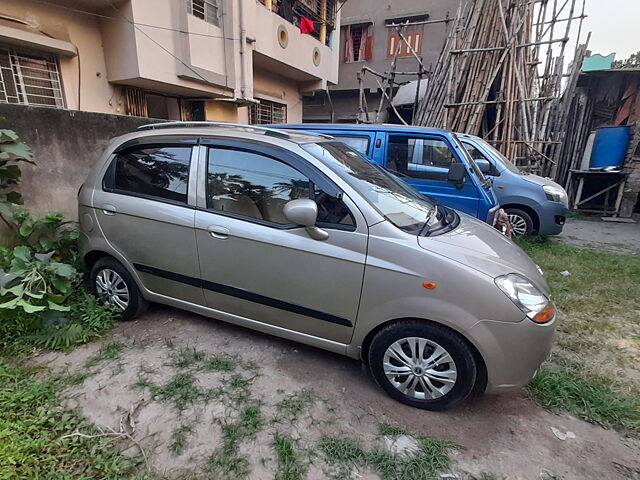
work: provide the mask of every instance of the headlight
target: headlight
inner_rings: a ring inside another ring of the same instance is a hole
[[[551,185],[546,185],[542,187],[545,193],[548,200],[561,203],[568,207],[568,197],[566,191],[562,187]]]
[[[552,302],[529,281],[523,276],[516,274],[508,274],[496,278],[495,283],[530,319],[537,323],[545,323],[551,320],[555,314],[555,309]]]

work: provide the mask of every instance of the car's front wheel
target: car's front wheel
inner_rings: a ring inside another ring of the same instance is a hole
[[[428,410],[444,410],[455,407],[462,402],[472,393],[477,375],[477,364],[471,349],[464,339],[454,332],[442,326],[416,320],[395,323],[381,329],[372,339],[368,353],[369,367],[377,383],[393,398],[408,405]]]
[[[512,234],[515,236],[520,236],[531,235],[534,230],[533,220],[529,214],[522,210],[514,208],[509,208],[505,210],[508,217]]]
[[[117,312],[119,319],[127,321],[135,318],[145,312],[148,306],[148,302],[143,297],[133,278],[123,265],[113,258],[105,257],[97,261],[93,266],[90,273],[90,280],[92,289],[98,298],[102,300],[105,304],[110,306]]]

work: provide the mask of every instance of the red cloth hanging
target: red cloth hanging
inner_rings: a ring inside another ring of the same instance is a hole
[[[300,20],[300,30],[302,34],[309,34],[315,31],[315,26],[313,21],[301,15]]]

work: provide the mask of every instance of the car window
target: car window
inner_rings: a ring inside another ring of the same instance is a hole
[[[488,160],[485,155],[484,155],[473,145],[469,143],[463,141],[462,143],[467,152],[470,154],[473,160]]]
[[[389,169],[413,178],[447,181],[449,166],[457,160],[448,145],[444,140],[395,135],[390,135],[388,144],[387,165]]]
[[[353,149],[366,156],[368,155],[370,140],[369,136],[355,136],[339,135],[335,135],[335,138],[347,145]]]
[[[207,207],[218,212],[233,214],[282,225],[290,224],[283,212],[285,204],[294,199],[313,198],[318,205],[318,224],[354,225],[353,217],[342,201],[325,193],[314,185],[307,177],[291,166],[274,158],[248,151],[218,148],[209,148],[207,172]]]
[[[161,147],[138,147],[127,150],[117,155],[114,161],[115,168],[110,168],[104,183],[106,188],[121,192],[153,197],[187,204],[187,195],[189,168],[191,153],[191,147],[181,147],[163,146]]]

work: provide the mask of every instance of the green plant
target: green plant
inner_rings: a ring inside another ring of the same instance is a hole
[[[595,378],[583,378],[579,375],[570,371],[552,370],[543,368],[527,387],[537,401],[548,407],[559,408],[570,412],[587,421],[594,423],[627,431],[640,432],[640,401],[634,396],[622,394],[613,390],[610,386]]]
[[[306,476],[308,466],[301,460],[299,455],[296,451],[296,440],[288,436],[282,434],[276,433],[272,444],[276,455],[277,465],[277,470],[275,476],[275,480],[303,480]]]
[[[36,165],[32,160],[32,154],[28,146],[19,140],[19,136],[11,130],[1,129],[0,132],[0,215],[2,215],[2,203],[5,202],[16,204],[22,203],[22,197],[19,192],[15,191],[15,187],[19,184],[21,176],[21,171],[19,165],[20,161]]]
[[[59,392],[60,385],[53,380],[37,377],[34,371],[10,366],[0,357],[0,478],[4,480],[33,479],[129,479],[142,478],[144,474],[139,467],[142,461],[141,457],[127,458],[119,453],[120,445],[111,438],[97,436],[100,432],[82,418],[78,412],[61,407]],[[76,436],[74,432],[82,432],[86,437]]]
[[[22,308],[27,314],[45,310],[68,311],[69,307],[63,304],[71,290],[72,284],[77,272],[72,265],[52,261],[54,252],[33,254],[27,246],[18,246],[13,249],[8,270],[0,270],[0,296],[4,302],[0,304],[0,309],[11,309]]]
[[[15,204],[0,202],[0,214],[7,225],[11,228],[15,235],[17,244],[27,246],[37,253],[55,252],[55,257],[60,261],[78,266],[78,257],[77,244],[78,234],[75,223],[67,220],[63,213],[50,213],[42,215],[35,215],[25,208]]]

